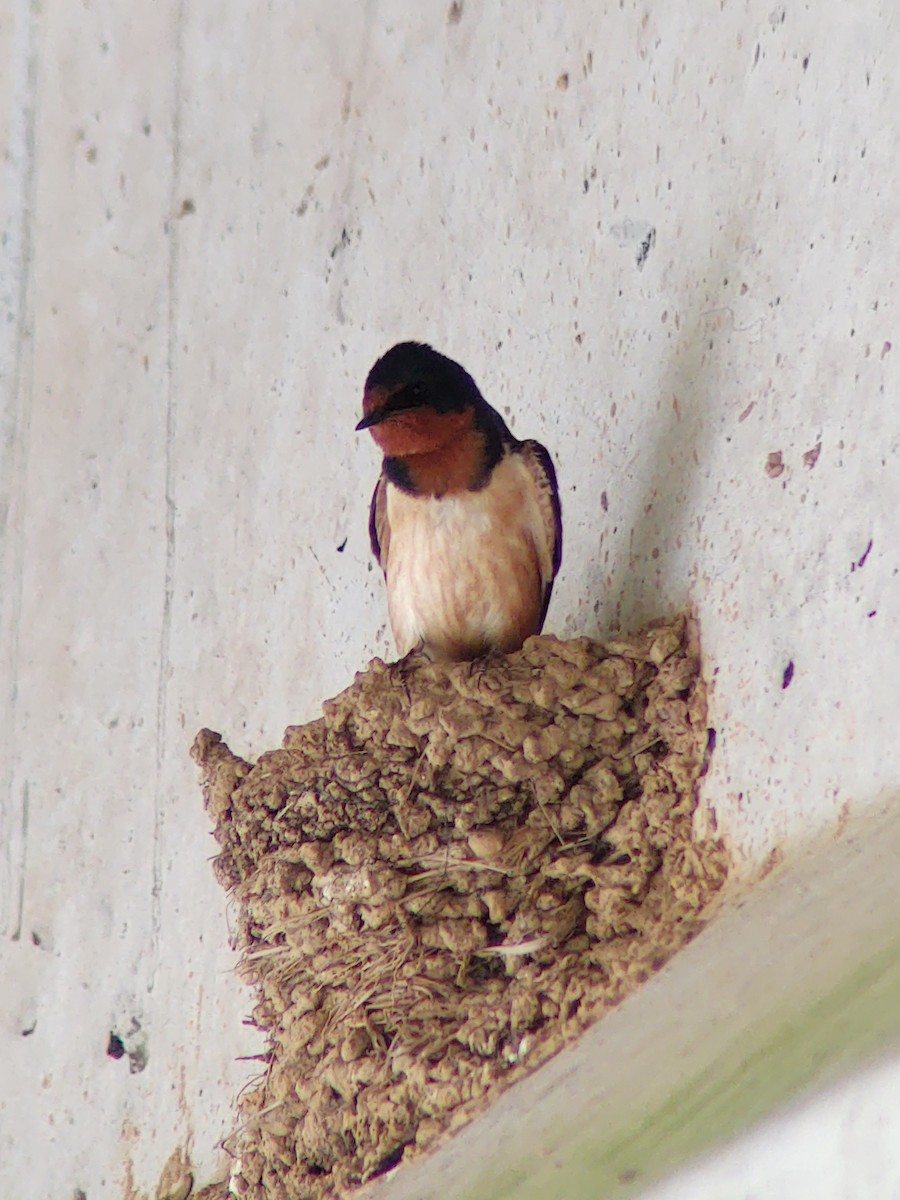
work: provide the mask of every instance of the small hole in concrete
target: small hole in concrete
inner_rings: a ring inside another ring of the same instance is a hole
[[[109,1035],[108,1044],[106,1050],[107,1056],[116,1060],[121,1059],[125,1054],[125,1048],[121,1039],[118,1035],[111,1031]]]

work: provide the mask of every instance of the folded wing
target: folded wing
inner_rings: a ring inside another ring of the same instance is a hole
[[[542,522],[543,546],[539,547],[542,568],[543,602],[541,617],[541,627],[544,621],[552,592],[553,582],[560,566],[562,551],[562,529],[561,510],[555,469],[549,454],[544,446],[533,440],[521,442],[518,451],[534,482]]]
[[[381,475],[373,493],[370,509],[369,531],[372,553],[382,570],[386,573],[390,539],[390,527],[387,518],[387,497],[386,493],[387,481],[384,475]]]

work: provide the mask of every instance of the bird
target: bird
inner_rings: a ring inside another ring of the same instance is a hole
[[[517,440],[499,413],[486,402],[473,378],[460,364],[423,343],[411,341],[394,344],[370,369],[364,385],[363,414],[356,431],[369,430],[384,459],[371,501],[369,527],[372,552],[385,577],[390,625],[400,658],[419,650],[436,661],[471,661],[495,653],[512,653],[543,627],[562,552],[561,508],[554,464],[546,448],[534,440]]]

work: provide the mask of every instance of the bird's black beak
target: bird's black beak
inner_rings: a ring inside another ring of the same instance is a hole
[[[371,427],[381,422],[387,414],[381,410],[373,410],[362,418],[356,426],[356,431],[362,431]]]

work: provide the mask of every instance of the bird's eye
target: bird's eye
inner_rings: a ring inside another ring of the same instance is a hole
[[[417,400],[423,398],[426,394],[426,387],[424,383],[420,382],[415,382],[410,384],[407,390],[410,397]]]

